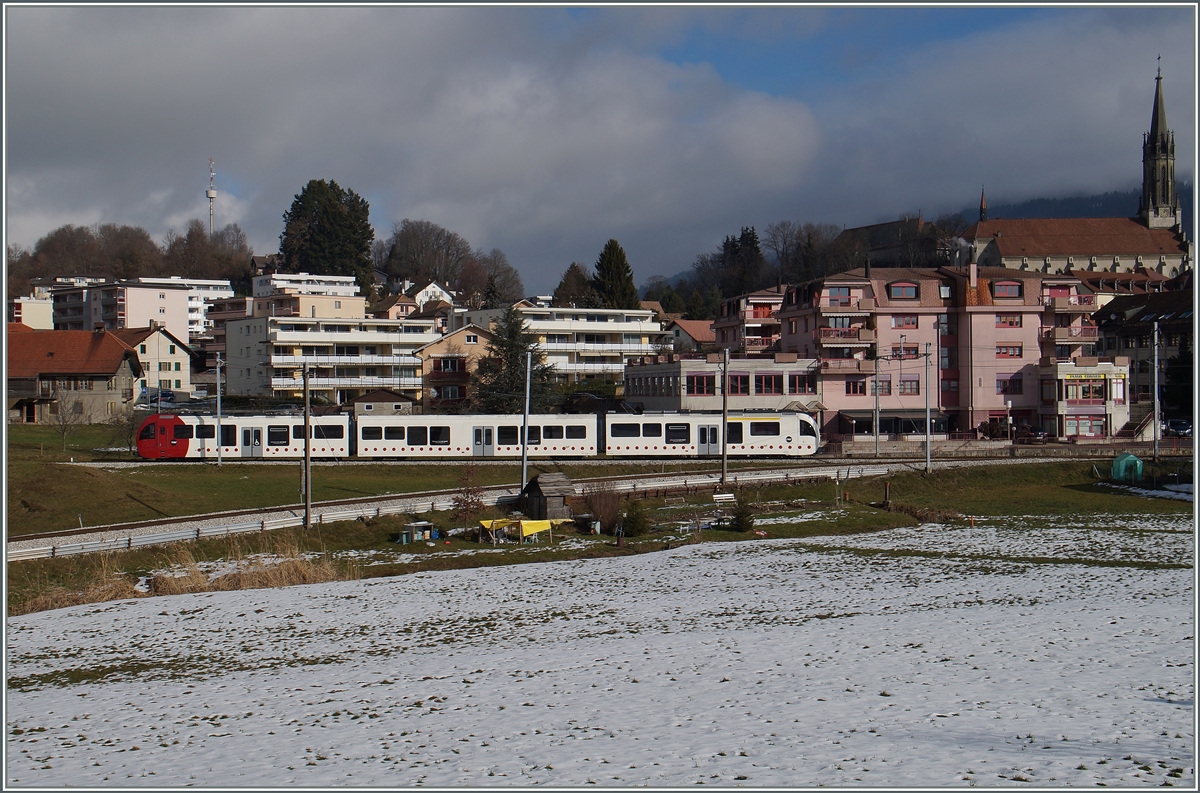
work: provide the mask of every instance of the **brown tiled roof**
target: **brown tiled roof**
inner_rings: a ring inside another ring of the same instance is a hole
[[[112,376],[127,358],[131,359],[136,373],[140,376],[141,368],[134,350],[111,333],[79,330],[47,330],[13,335],[8,338],[8,377],[13,378],[36,378],[40,375],[95,375]]]
[[[33,332],[34,329],[22,323],[7,323],[7,330],[9,334],[16,332],[20,333],[27,332]]]
[[[677,325],[692,338],[697,342],[715,342],[715,333],[711,327],[711,322],[707,320],[691,320],[682,319],[678,320],[674,320],[666,326],[668,330],[672,324]]]
[[[962,235],[964,239],[994,238],[1000,254],[1005,257],[1089,256],[1181,255],[1186,253],[1186,245],[1176,233],[1168,229],[1150,229],[1134,218],[1061,218],[1057,219],[1002,219],[977,222]]]
[[[160,331],[178,345],[182,347],[185,352],[189,349],[188,345],[172,335],[164,328],[147,328],[129,328],[116,330],[111,332],[126,345],[133,349],[143,342],[149,337]]]

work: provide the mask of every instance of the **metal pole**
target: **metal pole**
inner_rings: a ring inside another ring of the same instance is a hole
[[[221,370],[222,362],[220,352],[216,357],[217,378],[216,387],[216,424],[218,467],[222,466],[222,452],[221,443],[222,439],[221,422]]]
[[[310,376],[309,365],[305,363],[302,370],[303,378],[304,412],[304,456],[303,473],[304,497],[305,501],[304,524],[306,531],[312,528],[312,514],[311,499],[312,495],[311,478],[311,442],[312,430],[310,408],[310,399],[309,382]]]
[[[521,474],[521,488],[524,489],[527,480],[528,458],[528,434],[530,403],[531,371],[531,362],[532,352],[527,350],[524,409],[523,418],[522,441]]]
[[[930,400],[930,392],[931,388],[929,375],[931,354],[930,349],[931,345],[929,341],[926,343],[925,366],[925,408],[926,430],[926,460],[925,473],[928,475],[931,471],[931,423]]]
[[[880,399],[879,374],[879,355],[878,342],[876,342],[875,358],[874,363],[874,411],[873,420],[875,451],[875,457],[879,457],[880,452],[879,443],[880,439],[879,434],[880,408],[879,399]]]
[[[1155,463],[1159,461],[1160,445],[1160,432],[1161,428],[1160,420],[1159,385],[1159,368],[1158,347],[1159,343],[1158,332],[1158,321],[1153,321],[1153,417],[1154,433],[1153,456]]]
[[[728,446],[727,439],[728,417],[728,379],[729,349],[725,348],[723,352],[722,377],[723,384],[722,389],[722,425],[721,429],[722,443],[722,462],[721,485],[725,486],[728,476]]]

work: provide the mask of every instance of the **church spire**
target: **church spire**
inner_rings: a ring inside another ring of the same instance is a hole
[[[979,221],[982,222],[987,220],[987,209],[986,194],[984,188],[981,187],[981,199],[979,209]]]
[[[1156,88],[1150,129],[1143,139],[1143,182],[1138,217],[1150,228],[1172,228],[1180,226],[1181,217],[1175,183],[1175,154],[1174,137],[1167,124],[1160,65],[1156,77]]]

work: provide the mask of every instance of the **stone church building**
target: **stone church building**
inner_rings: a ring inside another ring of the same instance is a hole
[[[981,196],[979,220],[961,236],[969,245],[970,258],[981,266],[1000,266],[1012,269],[1059,274],[1095,272],[1128,273],[1151,271],[1170,278],[1194,267],[1193,242],[1187,239],[1181,227],[1182,216],[1176,189],[1174,136],[1167,126],[1161,71],[1156,78],[1156,89],[1149,133],[1145,133],[1142,146],[1143,180],[1138,216],[1129,218],[987,219],[986,195]]]

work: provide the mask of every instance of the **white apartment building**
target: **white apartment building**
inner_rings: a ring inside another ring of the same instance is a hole
[[[171,276],[166,278],[152,277],[142,277],[137,279],[137,283],[156,285],[183,285],[188,287],[187,305],[188,309],[188,339],[194,339],[205,334],[212,328],[212,323],[207,316],[208,309],[212,301],[233,297],[235,293],[228,279],[194,279],[177,276]]]
[[[178,339],[188,339],[188,288],[180,283],[148,284],[124,281],[83,286],[66,286],[52,290],[54,330],[91,330],[101,325],[107,330],[114,331],[130,328],[164,327]]]
[[[624,382],[626,363],[632,359],[654,354],[666,341],[661,325],[655,318],[654,312],[647,309],[616,309],[560,308],[550,306],[547,297],[518,302],[517,308],[546,356],[546,363],[554,368],[558,382],[575,382],[591,379]],[[492,330],[506,309],[484,309],[479,311],[454,312],[452,318],[457,330],[458,323],[472,323]]]
[[[422,386],[421,361],[414,350],[440,338],[431,321],[332,317],[327,318],[262,316],[226,321],[225,357],[226,393],[269,396],[300,401],[303,397],[303,365],[310,365],[309,394],[339,404],[377,389],[389,389],[419,400]]]
[[[359,294],[359,289],[353,276],[321,275],[314,275],[304,272],[292,274],[275,272],[267,275],[256,276],[253,280],[253,294],[255,298],[272,296],[278,294],[323,295],[343,297],[352,297]]]

